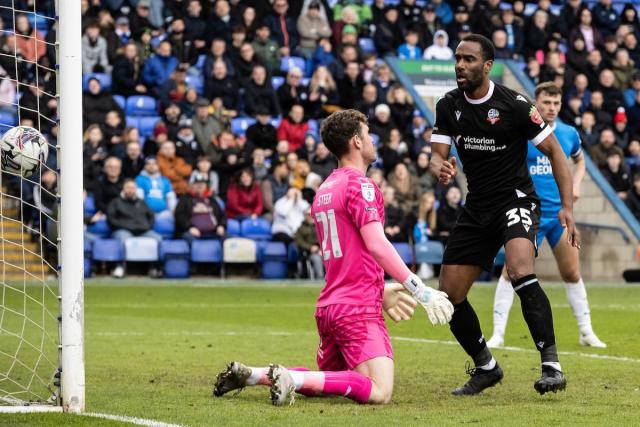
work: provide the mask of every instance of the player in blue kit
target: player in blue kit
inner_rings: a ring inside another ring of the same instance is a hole
[[[558,218],[558,213],[561,209],[560,194],[553,175],[551,164],[548,158],[529,141],[527,157],[528,168],[541,203],[541,218],[536,240],[539,247],[545,237],[552,248],[562,278],[565,284],[567,298],[577,321],[580,333],[579,341],[581,345],[602,348],[607,346],[596,335],[592,328],[588,301],[585,286],[580,274],[578,250],[568,242],[565,229]],[[579,198],[581,182],[585,174],[585,165],[579,136],[576,129],[557,120],[561,105],[561,90],[550,81],[537,86],[535,91],[536,107],[546,122],[550,125],[566,156],[574,161],[573,188],[574,201]],[[506,326],[510,309],[514,299],[514,290],[506,274],[505,267],[498,282],[494,300],[494,324],[493,335],[487,342],[487,346],[491,348],[503,346]]]

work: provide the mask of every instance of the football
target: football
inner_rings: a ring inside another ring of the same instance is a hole
[[[48,143],[42,134],[37,130],[31,127],[25,126],[18,126],[12,128],[3,135],[0,142],[2,171],[11,173],[18,174],[24,177],[28,177],[38,170],[41,162],[45,163],[48,156]]]

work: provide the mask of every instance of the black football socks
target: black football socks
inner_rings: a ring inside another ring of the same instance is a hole
[[[555,367],[559,370],[559,361],[557,353],[553,324],[552,312],[549,300],[541,287],[535,274],[531,274],[523,277],[513,282],[514,291],[517,293],[521,301],[521,306],[523,315],[535,344],[541,355],[541,360],[543,365],[549,365]]]
[[[473,359],[475,366],[484,369],[491,369],[495,366],[495,362],[487,346],[483,335],[481,331],[479,320],[473,308],[466,298],[460,304],[454,304],[454,312],[450,324],[450,329],[467,354]]]

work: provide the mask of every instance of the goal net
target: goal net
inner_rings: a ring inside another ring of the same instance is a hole
[[[80,21],[80,0],[0,0],[0,135],[17,126],[30,126],[41,132],[49,144],[48,157],[31,176],[25,177],[2,166],[0,187],[0,412],[36,410],[82,410],[84,403],[84,376],[82,354],[82,267],[77,265],[82,263],[81,205],[79,219],[74,228],[69,226],[69,208],[77,207],[82,198],[82,156],[75,154],[75,166],[80,172],[61,173],[72,152],[81,153],[81,135],[68,120],[70,91],[64,87],[74,87],[60,78],[62,73],[74,74],[70,61],[62,57],[66,48],[66,58],[74,45],[63,46],[62,20],[74,13]],[[65,262],[65,245],[78,247],[78,239],[80,248],[75,247],[75,266]],[[81,71],[76,73],[75,104],[81,100]],[[80,40],[80,24],[65,28]],[[66,295],[64,282],[74,281],[75,291]],[[80,184],[74,188],[64,183],[79,176]],[[82,387],[70,385],[65,402],[65,384],[71,379]],[[64,136],[80,149],[62,143]],[[74,5],[77,11],[59,9]],[[76,352],[75,362],[67,356]],[[81,112],[81,106],[75,105],[76,113]],[[71,272],[61,271],[64,265]],[[67,135],[77,135],[74,141]]]

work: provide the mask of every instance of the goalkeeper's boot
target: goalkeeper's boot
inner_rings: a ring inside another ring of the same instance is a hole
[[[246,386],[246,381],[251,374],[251,370],[243,364],[239,362],[230,362],[225,369],[216,376],[216,381],[213,390],[213,395],[219,397],[231,391],[236,390],[240,391]]]
[[[594,332],[584,334],[580,334],[579,343],[583,346],[588,346],[596,348],[605,348],[608,346],[598,338]]]
[[[547,365],[543,365],[541,378],[534,383],[534,387],[536,391],[542,395],[548,392],[553,392],[555,393],[560,390],[565,390],[567,382],[562,372],[552,367]]]
[[[502,370],[497,363],[493,369],[488,370],[477,368],[471,368],[468,364],[465,372],[472,377],[463,386],[453,390],[452,394],[457,396],[472,395],[478,394],[487,388],[494,386],[502,380],[504,375]]]
[[[290,406],[295,402],[295,384],[293,378],[286,368],[276,364],[271,364],[267,376],[271,382],[270,393],[272,404],[276,406],[283,406],[288,400]]]

